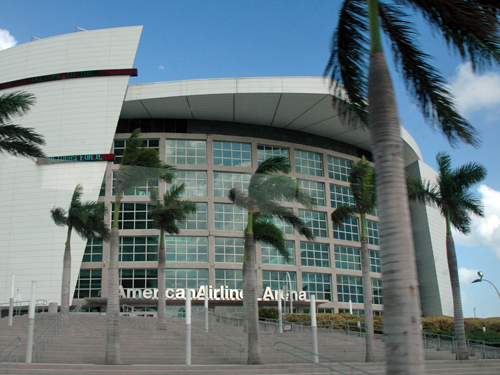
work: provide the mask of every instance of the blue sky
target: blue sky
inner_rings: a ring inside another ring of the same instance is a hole
[[[321,76],[327,63],[331,36],[335,26],[341,1],[327,0],[240,0],[236,1],[196,0],[174,1],[170,0],[130,1],[51,1],[3,0],[0,27],[0,49],[29,42],[32,36],[43,38],[74,32],[76,26],[89,30],[125,26],[144,25],[135,65],[140,75],[130,80],[131,84],[149,82],[206,78],[276,76]],[[416,17],[419,39],[425,51],[436,58],[431,63],[441,71],[455,96],[461,113],[480,131],[483,145],[478,149],[463,145],[452,149],[443,136],[428,126],[405,92],[404,86],[394,70],[393,75],[402,125],[406,127],[418,143],[423,153],[425,162],[435,167],[434,156],[443,149],[451,154],[454,167],[472,161],[481,162],[488,170],[488,177],[475,192],[485,205],[485,219],[474,219],[471,236],[455,236],[460,270],[464,311],[466,317],[474,316],[474,306],[478,317],[500,316],[500,300],[492,286],[486,283],[470,285],[478,270],[484,271],[484,277],[500,287],[500,167],[497,158],[500,138],[497,131],[500,115],[500,70],[495,66],[475,76],[467,64],[463,63]]]

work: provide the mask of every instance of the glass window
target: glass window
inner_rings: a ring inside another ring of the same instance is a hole
[[[102,269],[82,269],[79,274],[73,298],[81,299],[88,298],[101,297],[101,291]]]
[[[149,214],[149,207],[148,203],[121,203],[120,208],[118,225],[120,230],[143,229],[156,229],[155,225]],[[112,210],[114,210],[114,203],[112,206]]]
[[[325,184],[322,182],[298,179],[298,185],[304,192],[309,194],[314,200],[316,205],[321,206],[326,206],[325,199]]]
[[[165,244],[166,250],[166,262],[208,262],[208,248],[207,237],[194,237],[172,236],[167,236]]]
[[[352,311],[352,315],[364,315],[364,310],[357,309],[353,309]],[[339,310],[339,314],[349,314],[350,312],[350,310],[349,309],[341,308]]]
[[[296,291],[296,272],[288,272],[290,276],[289,280],[286,274],[286,271],[262,271],[263,283],[263,290],[269,287],[274,291],[278,290],[282,290],[286,283],[288,289],[289,287],[289,281],[291,278],[292,286],[292,290]]]
[[[353,303],[363,303],[363,296],[362,277],[357,276],[337,275],[337,292],[338,302],[347,302],[351,301]]]
[[[371,250],[370,253],[371,272],[377,273],[381,273],[381,258],[380,251],[375,251]]]
[[[159,247],[157,235],[150,237],[120,237],[119,250],[119,261],[126,262],[155,261],[158,261],[158,253]]]
[[[243,289],[243,281],[242,270],[235,270],[219,269],[215,269],[215,288],[219,288],[222,286],[226,286],[230,289]]]
[[[276,156],[284,156],[288,158],[289,158],[289,152],[288,148],[279,147],[275,146],[259,145],[257,147],[257,154],[258,162],[259,166],[265,159]]]
[[[100,190],[99,195],[100,197],[104,197],[105,196],[106,188],[106,175],[104,175]]]
[[[177,222],[177,225],[180,230],[207,230],[207,203],[196,203],[197,208],[196,212],[189,214],[187,221],[183,223]]]
[[[218,172],[214,172],[214,197],[228,197],[229,192],[232,188],[236,188],[243,192],[247,192],[249,183],[251,176],[250,174],[234,173]]]
[[[207,171],[196,171],[178,170],[176,173],[176,178],[174,181],[175,185],[185,184],[185,189],[184,196],[207,196]]]
[[[262,264],[277,264],[284,265],[286,264],[291,265],[295,265],[294,258],[294,241],[285,241],[286,245],[286,248],[288,252],[289,256],[288,263],[285,259],[275,248],[265,243],[261,242]]]
[[[166,163],[171,165],[180,164],[191,164],[202,165],[206,164],[206,141],[194,140],[166,140]]]
[[[224,204],[214,203],[214,226],[215,230],[234,231],[243,232],[246,227],[247,219],[247,215],[246,211],[238,207],[233,204]]]
[[[158,180],[154,180],[152,179],[148,181],[147,181],[145,185],[139,186],[135,186],[125,190],[123,193],[125,195],[136,195],[141,196],[150,195],[151,193],[151,189],[158,189]],[[118,171],[113,171],[113,184],[112,195],[114,196],[116,193],[115,188]]]
[[[351,206],[355,206],[353,194],[351,188],[332,184],[330,184],[330,189],[331,207],[336,208],[342,205]]]
[[[244,251],[244,238],[215,237],[215,262],[242,263],[243,263]]]
[[[101,238],[93,238],[87,242],[83,257],[82,262],[102,262],[103,250],[103,239]]]
[[[361,260],[360,249],[358,248],[349,247],[336,245],[335,248],[335,256],[336,268],[341,269],[357,270],[361,270]]]
[[[316,176],[323,176],[323,171],[322,158],[321,154],[299,150],[295,150],[295,158],[296,172],[298,173],[311,175]]]
[[[344,224],[340,228],[334,225],[333,224],[333,228],[334,238],[337,239],[351,241],[359,241],[358,222],[358,218],[350,218],[344,222]]]
[[[251,167],[251,145],[244,143],[233,142],[213,141],[213,164],[218,165],[238,167]]]
[[[284,221],[279,218],[275,217],[266,217],[268,218],[264,218],[264,220],[270,223],[272,223],[277,227],[286,235],[292,235],[293,233],[293,226],[289,223]]]
[[[114,146],[115,164],[120,164],[128,141],[129,140],[125,139],[123,140],[114,140]],[[142,148],[152,148],[158,151],[159,151],[159,139],[143,139]]]
[[[347,160],[336,157],[328,156],[328,166],[329,178],[343,181],[348,182],[348,178],[350,174],[352,165],[352,161]]]
[[[312,230],[315,237],[328,237],[327,222],[326,213],[322,212],[307,210],[303,210],[299,209],[299,218],[303,220]]]
[[[366,224],[367,234],[368,243],[372,245],[379,245],[379,223],[374,221],[366,220]]]
[[[382,280],[380,279],[376,279],[372,278],[371,280],[372,292],[373,304],[382,305],[383,303],[383,295]]]
[[[153,288],[157,288],[157,269],[119,269],[120,285],[125,289],[138,289]]]
[[[329,267],[329,244],[324,244],[308,242],[300,242],[301,250],[301,265],[305,266],[324,267]]]
[[[208,269],[166,269],[166,288],[171,288],[175,289],[182,288],[191,288],[196,289],[203,285],[204,286],[208,285]]]
[[[303,285],[302,290],[307,292],[308,299],[311,295],[315,295],[317,300],[325,300],[332,301],[331,285],[331,281],[330,274],[310,273],[302,273]]]

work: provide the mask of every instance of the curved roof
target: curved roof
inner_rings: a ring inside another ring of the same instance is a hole
[[[353,126],[344,125],[332,105],[332,91],[330,87],[330,79],[322,77],[268,77],[264,78],[240,78],[192,80],[129,85],[120,118],[172,118],[206,120],[247,123],[293,130],[304,132],[345,142],[370,151],[369,129],[361,125]],[[422,155],[416,143],[406,130],[402,129],[402,135],[405,142],[405,159],[407,165],[416,160],[422,160]]]

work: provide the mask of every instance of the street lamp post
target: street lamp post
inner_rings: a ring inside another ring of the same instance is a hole
[[[493,286],[496,291],[499,298],[500,300],[500,293],[494,284],[490,281],[483,278],[483,273],[480,271],[477,272],[477,273],[479,277],[480,278],[473,281],[471,282],[474,283],[485,281],[489,283]]]

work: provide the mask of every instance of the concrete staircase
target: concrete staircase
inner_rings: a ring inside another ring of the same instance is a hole
[[[120,324],[121,333],[120,338],[122,366],[104,365],[107,316],[105,315],[82,313],[71,328],[61,330],[60,334],[54,339],[34,364],[14,363],[10,366],[10,374],[50,374],[81,375],[86,374],[117,375],[196,374],[194,375],[217,374],[307,374],[312,373],[311,364],[297,360],[295,366],[293,356],[278,353],[273,347],[276,341],[286,342],[310,351],[312,347],[311,335],[306,332],[288,332],[281,334],[270,332],[261,332],[262,355],[265,366],[245,366],[246,351],[240,356],[235,350],[228,355],[220,344],[215,344],[203,335],[202,322],[198,320],[193,320],[192,349],[192,366],[185,366],[185,332],[184,319],[171,318],[166,333],[156,331],[156,318],[121,317]],[[385,374],[384,352],[382,343],[376,344],[376,363],[364,363],[364,338],[346,335],[342,332],[320,331],[318,336],[320,355],[344,362],[373,374]],[[428,375],[449,374],[458,375],[481,374],[489,375],[500,374],[500,360],[455,361],[452,353],[426,349],[426,366]],[[24,362],[27,325],[27,317],[15,317],[13,327],[7,327],[7,319],[0,319],[0,348],[4,347],[13,337],[20,336],[24,345],[18,350],[20,362]],[[214,331],[246,346],[246,338],[241,327],[222,325],[213,325]],[[36,332],[41,332],[56,315],[46,313],[36,315]],[[351,375],[363,373],[358,371],[351,371],[339,366],[335,368]],[[314,366],[314,374],[330,373],[329,370]],[[4,374],[8,366],[4,364]]]

